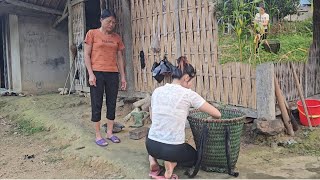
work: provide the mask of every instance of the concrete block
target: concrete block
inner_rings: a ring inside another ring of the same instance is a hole
[[[257,103],[257,117],[259,118],[263,118],[269,120],[275,120],[275,96],[274,75],[274,64],[270,62],[268,63],[263,63],[258,65],[256,71],[256,83]]]
[[[149,129],[148,127],[142,127],[138,128],[129,132],[129,138],[134,140],[138,140],[142,138],[147,136]]]

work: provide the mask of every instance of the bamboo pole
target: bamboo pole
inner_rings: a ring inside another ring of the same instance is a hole
[[[175,21],[173,22],[175,22],[176,32],[176,58],[179,58],[181,55],[181,41],[180,26],[179,9],[180,9],[179,6],[181,2],[181,0],[175,0],[174,3],[174,9],[175,9],[174,13],[175,17]]]
[[[300,98],[302,102],[306,117],[308,121],[309,129],[312,130],[311,120],[310,122],[310,120],[309,115],[305,101],[305,99],[303,95],[302,89],[300,84],[296,73],[294,64],[291,61],[290,63],[292,70],[295,81],[298,91]]]
[[[283,94],[282,95],[282,96],[284,99],[285,104],[286,108],[291,120],[291,124],[292,126],[294,131],[300,130],[299,129],[299,125],[296,119],[292,113],[292,111],[289,106]]]
[[[287,132],[290,136],[294,136],[294,132],[292,126],[290,122],[290,120],[285,104],[284,99],[282,95],[281,90],[279,86],[277,78],[276,77],[274,78],[275,84],[275,91],[278,102],[281,112],[283,119],[284,124],[287,130]]]

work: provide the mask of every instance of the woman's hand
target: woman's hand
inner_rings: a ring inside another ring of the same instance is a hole
[[[221,118],[221,114],[218,109],[217,109],[213,106],[207,102],[205,102],[199,109],[200,111],[205,112],[214,117],[219,119]]]
[[[90,74],[89,77],[89,82],[90,86],[95,86],[96,88],[96,78],[94,74]]]
[[[123,76],[121,79],[121,90],[126,90],[127,83],[125,78]]]

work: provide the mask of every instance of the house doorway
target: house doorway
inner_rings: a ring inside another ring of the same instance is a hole
[[[95,29],[100,27],[101,26],[100,19],[101,10],[100,7],[100,0],[90,0],[90,3],[87,1],[85,5],[86,23],[86,32],[90,30],[91,29]]]
[[[6,26],[5,16],[0,16],[0,88],[3,89],[8,89],[8,81],[7,64],[6,47]]]
[[[100,0],[90,0],[90,4],[89,1],[86,1],[85,6],[85,15],[86,21],[85,34],[91,29],[95,29],[100,28],[101,24],[100,19],[101,12],[100,7]],[[89,83],[90,82],[86,81],[86,86],[89,87]],[[87,72],[86,75],[86,79],[89,79],[89,76]]]

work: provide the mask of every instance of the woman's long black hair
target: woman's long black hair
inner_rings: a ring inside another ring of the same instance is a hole
[[[116,20],[116,16],[115,13],[108,9],[104,9],[101,14],[100,18],[103,19],[110,17],[114,17]]]
[[[175,79],[180,79],[186,74],[188,74],[190,78],[190,80],[195,77],[196,73],[195,68],[190,64],[185,56],[182,56],[178,58],[177,62],[178,64],[176,68],[172,74],[172,78]]]

